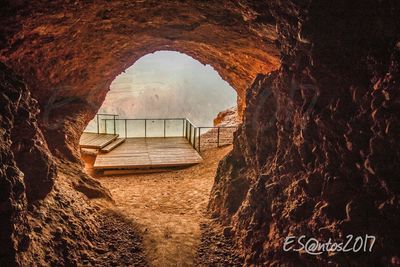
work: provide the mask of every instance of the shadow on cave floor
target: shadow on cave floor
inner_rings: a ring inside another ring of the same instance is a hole
[[[202,152],[203,162],[189,168],[165,172],[141,174],[134,174],[119,176],[94,176],[91,168],[95,157],[88,155],[83,155],[87,171],[100,181],[102,185],[109,189],[115,202],[116,210],[126,218],[135,222],[143,236],[143,245],[148,263],[152,266],[192,266],[196,265],[203,266],[234,266],[241,265],[239,257],[234,254],[232,244],[227,237],[222,236],[222,228],[206,216],[206,208],[219,161],[231,150],[232,146],[210,149]]]
[[[94,266],[147,266],[146,258],[142,246],[142,236],[139,234],[138,227],[134,222],[116,210],[107,208],[101,211],[101,218],[99,232],[91,241],[95,245],[94,250],[83,254],[82,262],[79,264]]]

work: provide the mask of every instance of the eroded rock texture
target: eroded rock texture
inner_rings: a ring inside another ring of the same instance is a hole
[[[83,172],[79,159],[78,142],[80,134],[100,106],[113,79],[142,55],[159,50],[174,50],[186,53],[204,63],[210,64],[239,92],[238,107],[240,115],[247,104],[243,124],[238,132],[233,152],[220,164],[210,204],[210,211],[223,222],[233,226],[232,233],[247,264],[278,266],[326,266],[330,263],[342,266],[376,266],[393,264],[399,257],[399,143],[399,20],[400,8],[396,0],[314,1],[102,1],[7,1],[1,1],[0,20],[0,58],[11,70],[1,66],[1,122],[0,217],[1,263],[27,265],[33,261],[41,265],[49,264],[73,265],[85,259],[92,259],[94,237],[100,228],[87,197],[109,197],[107,191]],[[283,253],[282,248],[283,237],[304,234],[326,240],[330,237],[339,239],[348,233],[377,235],[377,241],[372,253],[309,256],[297,253]],[[35,159],[36,163],[29,165],[29,158]]]
[[[62,161],[54,157],[51,153],[37,121],[38,107],[37,101],[32,98],[30,92],[24,82],[9,69],[0,63],[0,107],[1,111],[0,122],[1,141],[0,151],[1,155],[0,182],[0,266],[20,266],[57,264],[66,265],[81,262],[85,254],[90,258],[90,254],[94,254],[93,245],[99,227],[94,208],[89,206],[85,199],[85,194],[89,197],[104,197],[109,198],[109,193],[96,182],[83,173],[80,165]],[[82,191],[84,195],[75,191]]]
[[[238,92],[239,110],[243,110],[245,91],[258,73],[266,73],[279,66],[278,53],[273,43],[276,38],[275,30],[265,4],[221,1],[206,2],[202,1],[37,1],[33,4],[22,1],[11,1],[2,12],[10,16],[5,16],[2,20],[3,27],[2,31],[4,48],[1,52],[1,58],[25,77],[32,88],[34,95],[43,106],[51,100],[88,105],[93,109],[92,116],[100,106],[113,79],[137,60],[146,54],[159,50],[174,50],[186,53],[205,64],[211,64]]]
[[[210,206],[213,215],[234,226],[236,239],[245,253],[247,264],[255,263],[270,266],[390,266],[398,262],[400,247],[399,215],[400,171],[399,121],[400,107],[400,65],[399,4],[393,1],[294,1],[270,1],[270,9],[277,22],[282,62],[281,68],[271,74],[258,76],[247,95],[247,106],[243,124],[239,132],[232,153],[221,163],[213,190]],[[294,252],[283,252],[284,237],[305,235],[327,241],[330,237],[334,240],[340,240],[348,234],[359,235],[371,234],[377,237],[372,253],[325,253],[315,256]]]
[[[15,114],[19,112],[26,112],[26,104],[31,103],[31,99],[27,90],[23,84],[9,71],[1,63],[0,67],[1,93],[0,97],[1,107],[0,127],[1,139],[0,153],[1,157],[0,182],[0,215],[2,219],[0,221],[0,242],[2,245],[0,252],[0,263],[4,265],[10,265],[16,261],[16,250],[23,245],[27,230],[25,209],[27,204],[24,181],[24,175],[18,168],[11,148],[12,144],[12,137],[11,130],[15,121]],[[43,191],[48,192],[51,188],[44,188]],[[41,181],[37,178],[39,185]]]
[[[38,265],[53,264],[72,265],[93,259],[93,239],[101,226],[95,222],[97,215],[86,198],[109,198],[109,193],[83,172],[79,158],[78,141],[85,126],[93,117],[101,105],[113,79],[143,55],[158,50],[174,50],[186,53],[204,63],[211,64],[238,92],[239,111],[243,112],[245,91],[258,73],[267,73],[279,66],[278,51],[273,44],[276,38],[272,17],[263,3],[232,2],[174,1],[8,1],[1,1],[0,20],[0,60],[13,70],[5,70],[1,79],[4,95],[4,116],[2,110],[2,129],[7,133],[1,141],[2,155],[1,192],[2,239],[7,249],[1,251],[1,261],[10,265],[30,265],[32,261]],[[15,73],[22,78],[16,78]]]

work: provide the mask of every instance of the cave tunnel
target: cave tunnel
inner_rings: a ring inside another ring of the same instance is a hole
[[[0,150],[0,266],[51,266],[108,265],[100,258],[105,252],[95,246],[103,241],[108,222],[123,227],[132,238],[127,240],[125,235],[111,234],[117,243],[140,240],[128,221],[109,221],[110,213],[103,210],[114,202],[109,191],[84,172],[78,147],[79,138],[88,122],[94,118],[116,76],[144,55],[161,50],[172,50],[187,54],[204,64],[209,64],[238,92],[238,112],[243,121],[236,133],[232,151],[219,163],[207,208],[209,216],[223,226],[244,266],[400,266],[399,200],[400,182],[399,112],[400,52],[400,4],[396,1],[313,1],[189,1],[44,1],[6,1],[1,1],[0,32],[1,129]],[[325,242],[329,240],[342,241],[349,235],[357,237],[373,236],[375,241],[361,240],[370,247],[370,251],[323,251],[317,255],[285,246],[289,237],[303,236]],[[112,254],[116,265],[147,265],[140,257],[137,262],[127,262],[117,256],[129,252],[116,250]],[[137,253],[132,242],[131,255]]]

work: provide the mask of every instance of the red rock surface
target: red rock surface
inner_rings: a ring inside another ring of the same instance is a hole
[[[225,1],[215,1],[211,3],[199,1],[37,1],[34,5],[11,1],[9,11],[6,7],[3,12],[14,15],[2,17],[2,31],[7,39],[0,54],[0,58],[25,77],[31,77],[27,81],[32,87],[33,94],[43,106],[49,101],[49,95],[56,95],[56,99],[71,97],[77,102],[89,102],[96,112],[114,78],[143,55],[159,50],[176,50],[187,54],[205,64],[210,64],[237,90],[241,109],[243,105],[245,91],[258,73],[267,73],[279,66],[278,53],[272,42],[277,38],[269,15],[257,15],[265,8],[264,4],[233,3]]]
[[[3,1],[0,13],[0,60],[10,68],[3,73],[1,77],[4,109],[1,114],[2,130],[7,133],[1,141],[2,153],[1,192],[1,231],[6,249],[1,251],[1,263],[27,265],[34,261],[39,265],[59,258],[62,265],[72,264],[92,259],[96,255],[88,237],[94,238],[101,227],[98,223],[88,198],[109,198],[108,192],[82,171],[82,165],[79,158],[78,141],[82,131],[100,107],[111,82],[120,73],[145,54],[159,50],[175,50],[186,53],[201,62],[211,64],[238,92],[239,105],[243,111],[245,91],[258,72],[266,73],[279,67],[278,52],[273,43],[276,37],[269,15],[262,15],[257,11],[266,8],[263,4],[230,3],[223,1],[212,3],[193,1],[184,2],[168,1],[37,1],[33,3],[26,1]],[[29,96],[28,89],[38,104]],[[37,234],[32,228],[42,229]],[[62,255],[66,249],[70,253]]]
[[[0,146],[1,163],[0,172],[0,266],[56,265],[70,265],[87,261],[98,262],[102,255],[96,250],[96,246],[109,244],[115,246],[122,240],[104,240],[104,235],[115,227],[129,228],[120,219],[98,214],[96,209],[87,202],[87,198],[103,198],[110,199],[109,191],[101,187],[99,183],[86,175],[79,164],[60,159],[51,154],[38,124],[37,117],[38,108],[37,101],[32,98],[25,84],[9,69],[0,63],[0,107],[1,111],[0,122],[1,141]],[[131,257],[132,262],[144,260],[138,249],[134,254],[135,258]],[[109,259],[118,261],[123,253],[115,253]],[[136,236],[131,245],[140,246],[140,238]]]
[[[400,148],[399,144],[400,80],[399,20],[400,4],[392,2],[358,1],[348,2],[311,1],[307,7],[294,1],[271,1],[271,10],[276,19],[283,64],[280,69],[268,75],[259,75],[248,92],[244,122],[237,134],[233,150],[220,164],[209,207],[214,216],[233,226],[237,243],[241,246],[247,265],[254,263],[265,266],[395,266],[400,253],[399,238],[399,198]],[[299,236],[303,234],[326,242],[329,238],[340,240],[349,234],[357,235],[376,235],[376,241],[372,253],[325,253],[315,256],[297,252],[285,253],[283,249],[284,238],[288,236]]]
[[[98,257],[91,239],[103,228],[97,221],[99,217],[88,198],[109,197],[108,192],[82,171],[77,144],[82,131],[100,106],[112,80],[136,60],[147,53],[165,49],[183,52],[204,63],[211,64],[238,92],[239,113],[244,115],[244,122],[237,133],[233,151],[220,163],[209,207],[214,216],[232,227],[232,235],[247,265],[292,266],[393,266],[399,257],[399,178],[400,168],[399,127],[400,39],[399,4],[395,1],[244,1],[33,1],[6,1],[2,2],[0,21],[0,60],[8,66],[0,68],[1,93],[0,140],[0,220],[1,265],[27,265],[31,262],[72,265],[89,257],[94,265]],[[309,256],[299,253],[283,253],[282,248],[283,237],[304,234],[326,240],[330,237],[337,239],[349,233],[377,235],[377,241],[373,253]]]

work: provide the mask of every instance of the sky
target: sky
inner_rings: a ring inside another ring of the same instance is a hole
[[[143,56],[123,73],[118,76],[112,83],[109,91],[98,113],[111,113],[118,114],[120,118],[177,118],[187,117],[198,126],[212,126],[213,120],[219,112],[236,105],[237,92],[226,82],[220,76],[211,66],[202,64],[188,55],[172,51],[160,51]]]

